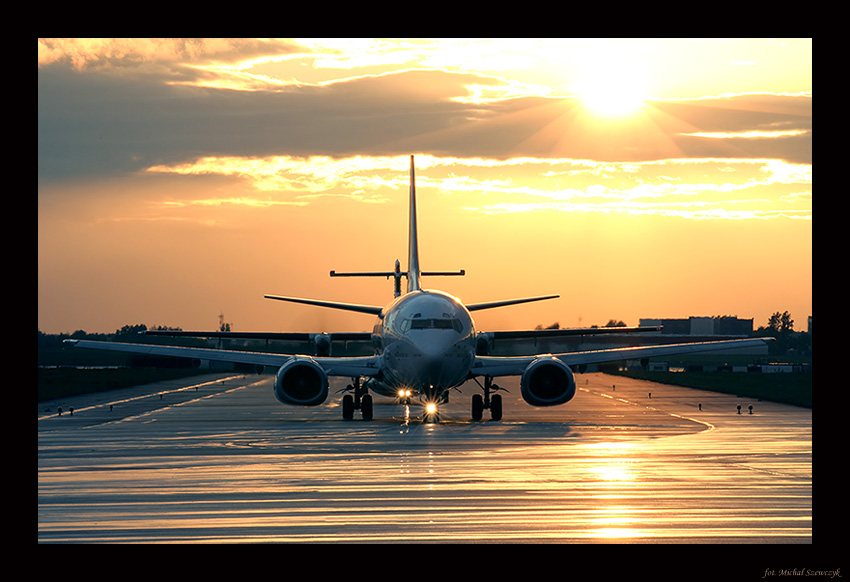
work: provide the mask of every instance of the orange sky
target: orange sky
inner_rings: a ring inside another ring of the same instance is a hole
[[[764,325],[772,312],[788,310],[802,331],[812,310],[811,40],[689,41],[539,41],[545,48],[514,41],[361,41],[354,47],[343,41],[108,41],[39,40],[38,325],[42,332],[110,332],[126,324],[168,325],[189,329],[215,329],[220,312],[239,331],[370,330],[372,317],[265,300],[265,292],[380,305],[391,299],[391,282],[380,279],[330,279],[328,270],[389,270],[397,258],[406,261],[407,155],[416,154],[422,268],[467,270],[466,277],[425,279],[425,287],[444,289],[470,302],[559,292],[559,300],[476,313],[480,329],[517,329],[558,321],[562,326],[603,325],[611,318],[637,325],[639,318],[733,315]]]

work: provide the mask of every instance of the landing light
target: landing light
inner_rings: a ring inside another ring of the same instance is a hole
[[[410,398],[413,392],[409,389],[399,389],[398,393],[398,397],[401,398]]]
[[[425,409],[426,415],[435,415],[437,412],[437,407],[436,403],[428,403],[425,405]]]

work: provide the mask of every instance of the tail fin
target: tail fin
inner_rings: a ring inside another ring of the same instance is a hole
[[[409,234],[408,257],[407,286],[407,292],[415,291],[420,289],[420,278],[421,274],[419,265],[418,242],[417,219],[415,189],[414,160],[414,156],[410,155],[410,188],[409,211]]]
[[[394,293],[396,298],[401,295],[401,277],[405,276],[407,280],[407,292],[417,291],[421,290],[420,282],[421,276],[465,276],[465,270],[453,271],[421,271],[419,261],[414,161],[414,156],[410,155],[409,230],[408,253],[408,271],[401,271],[400,262],[396,259],[394,271],[368,272],[342,272],[330,271],[330,276],[357,277],[385,277],[394,279]],[[381,308],[371,306],[271,295],[265,295],[266,298],[365,313],[378,314],[382,312]],[[469,311],[482,310],[517,304],[556,298],[557,294],[547,296],[531,297],[466,305]]]
[[[407,271],[401,271],[399,261],[396,262],[394,271],[378,272],[358,272],[346,273],[330,271],[330,276],[377,276],[394,278],[394,293],[397,298],[401,293],[400,280],[401,276],[407,277],[407,292],[420,290],[420,277],[425,276],[465,276],[465,270],[453,271],[430,271],[422,272],[419,265],[417,217],[416,206],[414,162],[414,156],[410,155],[410,180],[408,266]]]
[[[409,213],[409,234],[408,257],[408,270],[406,274],[408,283],[407,288],[408,292],[422,289],[420,288],[420,278],[423,276],[461,276],[465,275],[465,270],[453,271],[421,271],[419,262],[418,241],[414,164],[414,156],[410,155],[410,190]]]

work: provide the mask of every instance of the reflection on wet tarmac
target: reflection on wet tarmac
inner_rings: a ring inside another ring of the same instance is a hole
[[[244,389],[221,387],[219,395],[152,411],[142,419],[75,428],[65,418],[39,422],[39,541],[140,542],[562,542],[603,541],[656,542],[812,542],[811,412],[761,402],[754,417],[712,411],[736,403],[704,398],[700,422],[689,421],[681,402],[689,394],[653,387],[652,408],[638,404],[625,380],[617,382],[617,400],[601,396],[606,377],[587,373],[588,385],[569,406],[536,410],[506,398],[503,422],[470,422],[464,401],[446,407],[440,423],[423,422],[415,404],[376,403],[374,422],[341,421],[336,405],[306,410],[276,405],[267,384],[248,377]],[[633,392],[646,394],[646,387],[636,385]],[[717,428],[706,431],[704,421]]]

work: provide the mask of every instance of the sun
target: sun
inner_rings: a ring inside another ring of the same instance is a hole
[[[607,118],[616,118],[629,116],[639,111],[643,105],[645,100],[643,96],[629,87],[620,86],[619,84],[606,82],[589,88],[581,93],[581,101],[590,111],[599,116]]]
[[[609,58],[599,58],[588,64],[573,87],[574,92],[588,110],[595,115],[605,118],[618,118],[632,115],[640,111],[648,97],[648,78],[642,68],[624,60],[616,60]]]

